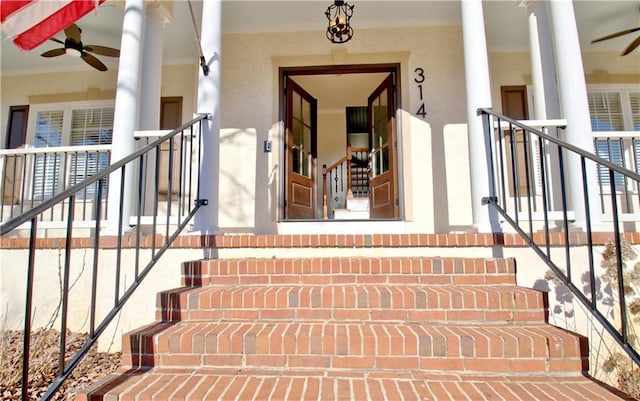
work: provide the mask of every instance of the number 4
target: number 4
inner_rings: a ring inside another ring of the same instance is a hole
[[[416,115],[423,117],[421,118],[426,118],[427,113],[425,108],[425,104],[423,102],[416,113]]]

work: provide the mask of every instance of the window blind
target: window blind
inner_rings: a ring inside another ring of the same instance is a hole
[[[629,92],[629,98],[633,128],[634,131],[640,131],[640,92]]]
[[[594,141],[597,155],[617,165],[624,166],[623,143],[621,139],[599,139]],[[601,185],[607,189],[610,187],[610,182],[609,169],[598,164],[598,173]],[[624,177],[618,173],[614,173],[615,186],[618,188],[624,185]]]
[[[588,93],[588,100],[591,119],[592,131],[620,131],[624,130],[624,121],[623,117],[621,97],[619,92],[596,91]]]
[[[41,111],[37,112],[34,140],[34,147],[81,146],[108,144],[112,142],[114,107],[110,107],[74,108],[69,107],[59,110]],[[73,185],[95,174],[100,170],[106,168],[110,162],[110,152],[88,152],[80,149],[77,153],[69,153],[65,159],[63,154],[45,154],[36,156],[34,163],[33,190],[32,194],[34,199],[42,200],[53,196],[65,187]],[[97,193],[97,185],[86,189],[84,196],[90,197]],[[103,194],[106,195],[107,186],[106,179],[103,183]]]
[[[75,146],[84,146],[91,145],[110,144],[112,140],[114,109],[112,106],[107,108],[93,108],[72,110],[71,116],[70,139],[70,145]],[[73,185],[95,174],[102,169],[107,168],[110,162],[110,157],[109,153],[94,153],[80,152],[70,157],[69,176],[69,185]],[[96,186],[88,187],[84,194],[87,197],[97,194],[97,183]],[[103,194],[106,194],[107,183],[105,179],[102,184]]]
[[[52,197],[58,192],[60,185],[61,156],[58,154],[39,154],[35,156],[32,195],[33,199],[41,200]],[[62,146],[63,121],[64,115],[64,110],[53,110],[37,112],[34,145],[35,147],[44,148]]]

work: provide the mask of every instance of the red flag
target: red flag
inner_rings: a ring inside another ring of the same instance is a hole
[[[0,0],[0,21],[2,25],[2,29],[21,50],[30,50],[38,46],[85,15],[99,6],[104,0]]]

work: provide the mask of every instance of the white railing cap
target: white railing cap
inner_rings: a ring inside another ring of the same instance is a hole
[[[45,154],[62,153],[108,152],[112,149],[112,144],[104,144],[102,145],[67,146],[51,147],[39,147],[27,146],[22,148],[10,149],[0,149],[0,156],[9,155]]]

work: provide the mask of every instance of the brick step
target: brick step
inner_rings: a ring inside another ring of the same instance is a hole
[[[264,367],[313,368],[335,369],[352,368],[368,370],[393,370],[420,369],[437,371],[458,371],[483,373],[544,372],[548,373],[571,372],[578,374],[586,369],[586,339],[547,325],[465,325],[435,324],[427,325],[399,322],[338,323],[334,322],[298,323],[261,321],[257,322],[220,322],[168,322],[153,324],[126,336],[123,340],[123,363],[132,366],[184,366],[235,367],[239,369]]]
[[[318,370],[214,369],[194,369],[158,368],[150,371],[123,371],[121,375],[112,375],[94,384],[77,397],[77,401],[126,400],[202,401],[207,400],[279,401],[284,400],[316,400],[435,401],[501,400],[518,401],[609,401],[632,400],[632,398],[611,390],[588,378],[581,376],[547,377],[535,376],[446,374],[427,372],[396,372],[392,374],[346,370],[328,371]]]
[[[201,286],[221,284],[303,284],[377,283],[400,284],[478,284],[482,285],[515,284],[515,261],[511,259],[434,258],[430,257],[414,258],[369,258],[335,257],[333,258],[287,258],[251,259],[225,259],[203,260],[188,262],[182,264],[183,284],[187,286]]]
[[[157,318],[163,320],[273,319],[354,320],[396,320],[420,322],[434,321],[517,322],[542,322],[545,318],[545,301],[542,292],[508,285],[498,286],[439,285],[435,286],[401,285],[392,286],[378,285],[271,286],[257,285],[227,287],[215,286],[167,291],[159,294]]]

